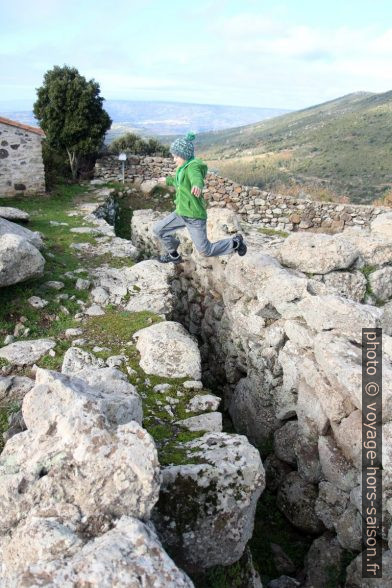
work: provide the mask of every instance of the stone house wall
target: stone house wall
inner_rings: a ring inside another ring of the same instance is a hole
[[[390,208],[365,205],[344,204],[316,201],[306,198],[301,198],[267,192],[255,187],[244,186],[213,173],[208,173],[206,178],[204,194],[209,203],[209,207],[224,207],[234,210],[243,220],[264,227],[286,231],[305,230],[325,232],[340,232],[345,226],[352,225],[368,227],[373,219],[382,212],[390,211]],[[174,161],[170,158],[142,156],[130,156],[126,162],[125,169],[125,180],[129,182],[141,183],[146,180],[154,179],[174,173],[175,169]],[[95,167],[95,177],[107,180],[121,180],[121,165],[116,156],[107,156],[98,160]]]
[[[8,119],[0,118],[0,196],[5,197],[12,197],[21,193],[31,194],[45,191],[45,184],[44,167],[42,157],[42,140],[45,135],[41,129],[33,127],[14,121]]]

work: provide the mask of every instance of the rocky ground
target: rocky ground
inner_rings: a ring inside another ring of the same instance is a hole
[[[249,246],[247,257],[202,258],[182,233],[183,264],[167,267],[153,259],[158,250],[151,226],[162,214],[155,206],[166,194],[141,197],[135,189],[96,185],[68,188],[49,198],[12,201],[31,218],[11,218],[18,213],[2,210],[8,224],[1,224],[0,277],[3,281],[0,330],[2,334],[0,396],[5,445],[0,458],[2,509],[2,585],[180,586],[257,588],[262,585],[251,559],[269,588],[390,586],[392,576],[391,539],[391,479],[389,431],[391,421],[392,327],[392,221],[390,215],[380,215],[368,230],[348,229],[337,235],[271,232],[241,223],[231,210],[213,208],[209,214],[209,236],[212,241],[243,231]],[[360,433],[361,406],[360,339],[362,326],[383,327],[384,421],[384,519],[379,534],[383,543],[384,579],[364,584],[361,578],[361,486]],[[149,203],[153,208],[128,213],[131,201]]]
[[[137,261],[140,252],[129,240],[118,237],[106,219],[113,188],[76,186],[47,198],[13,200],[13,209],[0,209],[2,238],[0,250],[1,316],[0,327],[4,343],[0,350],[1,373],[0,380],[1,423],[5,445],[0,456],[2,586],[77,586],[192,586],[195,573],[199,583],[206,580],[201,572],[244,561],[235,577],[250,586],[261,586],[245,547],[252,534],[257,501],[266,484],[260,455],[244,435],[222,432],[221,398],[202,385],[201,358],[196,338],[171,318],[175,302],[170,285],[175,270],[153,260]]]

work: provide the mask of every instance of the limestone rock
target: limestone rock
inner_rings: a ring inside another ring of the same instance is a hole
[[[73,529],[66,525],[51,519],[34,519],[25,524],[23,529],[13,537],[5,553],[3,577],[6,585],[26,585],[23,579],[28,578],[29,585],[39,585],[44,576],[46,583],[55,588],[60,588],[85,584],[93,588],[116,586],[131,586],[137,588],[152,586],[159,588],[192,588],[193,584],[183,571],[179,570],[164,550],[151,524],[146,524],[130,516],[122,516],[111,529],[102,535],[84,544]]]
[[[315,513],[322,521],[327,529],[331,530],[335,530],[335,526],[346,509],[349,498],[349,494],[330,482],[324,481],[319,482],[319,494],[315,504]]]
[[[161,264],[155,260],[148,260],[137,263],[133,266],[119,269],[103,266],[97,268],[91,272],[96,288],[91,292],[96,303],[104,303],[125,304],[126,309],[134,312],[146,310],[160,314],[167,314],[172,311],[174,302],[170,286],[170,281],[174,275],[174,267],[170,264]],[[127,298],[126,304],[123,299]]]
[[[369,276],[369,283],[373,293],[378,298],[385,301],[392,297],[392,267],[388,266],[370,273]]]
[[[361,552],[350,564],[347,568],[346,585],[347,588],[387,588],[391,585],[392,579],[392,550],[384,550],[382,554],[383,574],[382,578],[363,578],[362,573],[362,560],[363,556]]]
[[[142,182],[140,186],[140,190],[145,194],[150,195],[158,185],[158,182],[155,180],[147,180]]]
[[[105,367],[105,363],[103,359],[99,358],[92,354],[77,347],[70,347],[64,355],[63,359],[62,370],[61,368],[62,373],[71,374],[75,374],[84,368],[89,367],[100,368]]]
[[[366,265],[379,265],[381,266],[392,262],[392,240],[387,240],[383,237],[375,233],[367,233],[363,234],[363,232],[344,230],[342,236],[352,244],[359,252],[359,256],[354,265],[360,268]]]
[[[60,290],[64,288],[64,283],[60,281],[56,280],[50,280],[46,282],[45,283],[44,285],[49,288],[56,290]]]
[[[32,365],[56,346],[56,341],[49,339],[35,339],[37,340],[18,341],[0,348],[0,357],[5,359],[13,365],[21,366]]]
[[[386,334],[391,339],[392,331],[392,300],[383,305],[382,309],[381,326],[383,330],[383,349],[387,354],[390,347],[391,353],[389,353],[390,357],[392,358],[392,347],[389,343],[387,339],[385,345],[384,338]],[[392,343],[392,338],[391,341]]]
[[[12,221],[28,221],[30,217],[28,213],[19,209],[11,207],[0,206],[0,217],[7,220]]]
[[[339,544],[345,549],[353,551],[360,551],[362,544],[362,518],[360,512],[351,503],[335,523],[335,528]]]
[[[212,394],[196,394],[190,401],[187,406],[187,410],[193,412],[212,411],[216,411],[221,401],[221,398]]]
[[[68,375],[49,370],[38,368],[36,372],[36,384],[48,384],[62,400],[69,395],[73,396],[73,389],[80,394],[91,398],[93,403],[97,398],[101,400],[101,407],[109,422],[119,425],[134,420],[141,425],[143,416],[141,400],[134,386],[128,382],[124,373],[115,368],[98,368],[90,366],[78,371],[76,375]],[[59,406],[54,405],[54,410],[62,411],[66,408],[71,411],[73,407],[64,407],[61,402]]]
[[[45,260],[36,247],[23,237],[16,234],[5,233],[1,235],[0,246],[0,286],[3,287],[18,283],[33,278],[42,276],[44,271]]]
[[[362,354],[361,349],[351,343],[343,337],[337,337],[330,333],[319,333],[315,338],[315,342],[314,349],[317,362],[332,385],[346,400],[354,405],[357,409],[362,409],[362,374],[361,370]],[[383,361],[383,394],[382,398],[383,416],[383,422],[387,422],[392,419],[392,368],[390,362]]]
[[[176,550],[178,565],[189,571],[208,568],[217,565],[229,565],[238,560],[252,534],[255,509],[258,498],[265,487],[264,471],[258,451],[250,445],[244,436],[221,433],[207,433],[200,438],[185,444],[193,458],[197,458],[200,463],[167,467],[162,470],[163,480],[159,501],[153,512],[153,517],[164,546]]]
[[[48,301],[41,298],[37,296],[31,296],[28,300],[29,304],[34,308],[41,309],[45,307],[48,303]]]
[[[359,342],[361,341],[362,332],[362,328],[369,327],[376,327],[380,325],[382,310],[369,305],[360,304],[342,297],[331,295],[325,295],[321,296],[313,296],[298,302],[297,306],[302,315],[309,327],[317,331],[332,330],[337,335],[344,335]]]
[[[339,271],[333,271],[324,275],[324,284],[338,295],[351,299],[358,302],[362,302],[365,296],[366,290],[366,279],[362,272],[355,270],[351,272]]]
[[[296,466],[297,458],[294,449],[296,439],[298,435],[298,421],[288,421],[279,429],[274,432],[274,452],[277,458],[293,466]]]
[[[307,348],[311,348],[313,345],[313,338],[316,332],[312,330],[305,324],[304,324],[299,320],[291,320],[289,319],[285,321],[284,326],[285,332],[288,338],[299,347]]]
[[[297,232],[289,235],[282,244],[279,251],[283,265],[301,270],[301,271],[321,274],[325,274],[331,271],[350,267],[358,256],[358,249],[352,244],[339,235],[327,235],[319,233],[311,233]]]
[[[371,222],[370,229],[372,233],[383,238],[388,241],[392,241],[392,213],[387,211],[386,213],[380,214]]]
[[[44,244],[40,233],[32,231],[15,223],[9,221],[3,218],[0,218],[0,237],[3,238],[7,234],[13,234],[18,236],[26,240],[37,249],[42,249]]]
[[[134,421],[116,426],[108,420],[104,403],[97,395],[86,393],[85,388],[72,383],[65,385],[51,375],[45,384],[37,383],[24,398],[22,409],[25,422],[28,430],[8,439],[0,458],[0,491],[2,498],[1,532],[5,533],[17,524],[35,508],[54,508],[60,503],[74,505],[87,520],[99,515],[105,518],[119,517],[125,514],[147,519],[158,497],[159,483],[159,466],[155,445],[149,434]]]
[[[305,482],[298,473],[294,471],[288,474],[278,492],[277,497],[277,506],[285,516],[289,519],[292,524],[305,532],[312,534],[319,534],[324,530],[324,526],[315,513],[315,504],[317,497],[317,488],[315,485]]]
[[[222,413],[218,412],[208,412],[210,413],[203,414],[178,421],[177,420],[177,424],[182,426],[191,431],[200,431],[202,430],[212,432],[222,432]]]
[[[318,443],[320,461],[323,473],[326,479],[330,482],[334,484],[343,491],[350,491],[357,483],[357,472],[352,466],[344,457],[337,446],[332,436],[320,436]]]
[[[331,532],[326,532],[320,537],[314,540],[305,559],[305,566],[307,573],[307,578],[309,585],[315,588],[325,587],[330,583],[332,578],[336,579],[340,576],[343,563],[343,558],[344,552],[336,538]]]
[[[34,381],[30,378],[22,376],[5,376],[7,377],[0,376],[0,402],[10,403],[13,402],[18,402],[22,401],[24,397],[27,393],[34,385]]]
[[[258,387],[256,377],[251,374],[245,378],[240,379],[235,388],[229,403],[228,409],[236,431],[247,435],[250,441],[257,445],[263,443],[280,424],[279,419],[276,417],[274,404],[268,391]]]
[[[181,324],[171,321],[163,321],[140,330],[135,333],[132,337],[137,341],[136,346],[141,356],[140,366],[148,374],[152,374],[174,378],[189,377],[200,380],[201,376],[201,363],[200,354],[197,343],[187,332]]]

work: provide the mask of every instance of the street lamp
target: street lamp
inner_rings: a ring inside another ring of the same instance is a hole
[[[127,158],[127,157],[126,153],[122,152],[123,153],[120,153],[118,158],[122,163],[122,179],[123,185],[125,182],[125,162]]]

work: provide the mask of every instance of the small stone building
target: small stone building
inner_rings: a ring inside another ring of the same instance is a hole
[[[46,136],[40,128],[30,126],[4,117],[0,117],[0,197],[11,197],[21,193],[31,194],[45,191],[45,185],[44,168],[42,156],[42,139]]]

